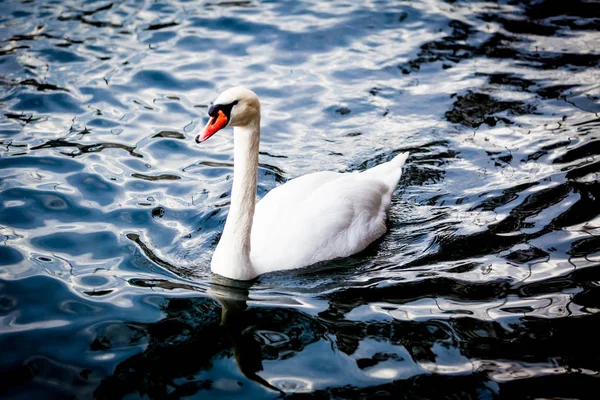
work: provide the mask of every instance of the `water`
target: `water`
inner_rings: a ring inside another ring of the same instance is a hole
[[[4,398],[275,398],[279,396],[333,398],[595,398],[600,366],[597,332],[600,291],[600,95],[600,4],[584,0],[519,2],[401,1],[99,1],[25,0],[0,3],[0,237],[0,396]],[[263,112],[259,197],[292,177],[321,170],[354,171],[378,164],[405,150],[412,152],[392,206],[388,234],[357,256],[301,270],[266,275],[249,285],[221,281],[209,274],[209,261],[227,214],[232,171],[232,137],[224,131],[199,146],[193,140],[218,92],[235,85],[249,86],[261,97]]]

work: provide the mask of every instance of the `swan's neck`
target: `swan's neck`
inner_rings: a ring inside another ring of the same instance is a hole
[[[215,272],[231,279],[248,280],[257,276],[250,259],[251,243],[251,234],[256,198],[260,133],[260,119],[248,126],[234,128],[234,170],[230,209],[222,235],[211,263],[211,269]]]

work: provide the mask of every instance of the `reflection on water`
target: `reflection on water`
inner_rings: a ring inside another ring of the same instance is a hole
[[[600,363],[597,337],[600,269],[600,86],[598,40],[600,5],[591,1],[479,2],[455,1],[281,1],[94,1],[12,0],[3,2],[0,23],[0,346],[0,398],[275,398],[280,397],[391,398],[588,398],[597,385]],[[258,197],[295,176],[320,170],[357,171],[385,162],[403,150],[412,152],[391,210],[388,234],[359,255],[299,270],[268,274],[247,285],[211,277],[208,265],[228,211],[232,169],[232,139],[226,133],[199,147],[192,140],[216,94],[233,85],[247,85],[261,96],[263,115]]]
[[[208,390],[213,391],[213,395],[222,394],[242,394],[247,391],[229,360],[233,357],[242,376],[261,385],[268,390],[280,391],[257,374],[262,368],[261,346],[253,335],[254,316],[247,311],[248,287],[235,288],[215,284],[210,291],[218,303],[207,297],[169,299],[159,306],[166,317],[156,323],[145,326],[121,326],[103,332],[92,345],[93,350],[111,350],[120,345],[120,336],[124,335],[129,343],[144,341],[146,345],[144,351],[119,363],[111,376],[104,378],[93,394],[99,398],[121,397],[131,393],[144,393],[152,397],[185,396]],[[175,284],[165,285],[161,282],[132,282],[143,287],[181,288],[188,289],[188,286]],[[219,304],[222,310],[219,315],[218,308]]]

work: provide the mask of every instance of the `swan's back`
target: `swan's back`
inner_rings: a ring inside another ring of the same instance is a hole
[[[278,270],[298,268],[322,261],[349,256],[365,249],[368,245],[386,232],[386,220],[393,192],[401,175],[402,167],[409,153],[403,153],[392,160],[361,173],[348,173],[320,172],[303,176],[274,189],[265,196],[257,205],[253,223],[251,245],[251,260],[257,273],[261,274]]]

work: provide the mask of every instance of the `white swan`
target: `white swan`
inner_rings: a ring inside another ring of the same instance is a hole
[[[386,232],[386,219],[392,195],[398,184],[408,153],[402,153],[390,161],[360,173],[317,172],[294,179],[270,191],[255,207],[260,133],[260,104],[256,93],[241,87],[237,87],[224,91],[209,109],[210,119],[202,132],[195,138],[197,143],[203,142],[224,127],[234,127],[234,174],[229,213],[221,238],[213,255],[211,265],[212,272],[231,279],[240,280],[250,280],[261,274],[274,271],[299,268],[323,261],[348,256],[361,251]]]

